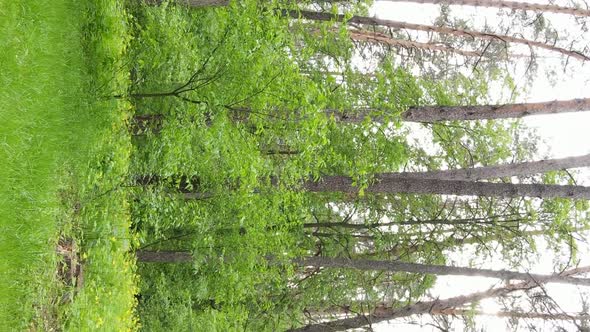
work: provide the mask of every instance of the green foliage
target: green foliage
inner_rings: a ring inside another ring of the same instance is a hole
[[[402,113],[412,106],[488,103],[489,78],[504,79],[500,70],[469,78],[457,73],[437,82],[411,74],[394,54],[371,53],[351,43],[346,26],[332,22],[305,22],[282,18],[277,6],[293,8],[294,4],[235,1],[223,8],[189,8],[167,2],[152,7],[139,2],[124,5],[111,0],[68,7],[54,6],[45,14],[37,5],[10,6],[8,23],[0,26],[7,36],[22,34],[26,42],[20,46],[16,37],[3,37],[9,47],[8,74],[1,77],[6,86],[19,82],[1,101],[6,107],[6,148],[1,152],[10,166],[0,169],[7,184],[1,208],[21,223],[2,223],[1,250],[15,253],[14,259],[0,261],[3,280],[15,280],[14,286],[0,281],[2,311],[10,327],[58,328],[76,331],[96,330],[203,331],[277,331],[305,324],[305,313],[331,316],[330,308],[347,307],[354,312],[370,312],[382,301],[396,308],[420,300],[435,283],[435,276],[345,269],[312,269],[293,265],[293,259],[310,255],[359,259],[386,259],[429,264],[446,264],[447,251],[461,245],[475,245],[478,258],[497,255],[488,245],[498,243],[507,262],[519,265],[535,251],[532,232],[543,226],[552,244],[568,243],[572,231],[588,226],[582,217],[588,203],[557,199],[543,201],[409,195],[365,195],[363,191],[379,172],[469,167],[528,160],[535,156],[536,136],[517,121],[452,122],[420,125],[432,146],[423,146],[410,140],[411,128],[402,123]],[[75,238],[84,266],[84,285],[77,291],[55,279],[57,238]],[[358,194],[301,192],[301,183],[326,175],[348,175],[358,189]],[[191,252],[191,264],[133,263],[133,250]],[[50,44],[37,39],[36,29],[22,18],[40,20],[41,26],[60,35]],[[566,183],[568,174],[550,173],[542,177],[522,177],[521,182]],[[327,11],[364,12],[365,4],[319,4]],[[56,297],[70,293],[71,301],[54,306]],[[33,229],[40,220],[58,220]],[[348,117],[362,118],[354,123],[342,122]],[[22,311],[22,321],[11,318]],[[362,68],[361,63],[371,63],[372,69]],[[514,86],[510,78],[501,84]]]
[[[0,247],[3,253],[0,259],[0,318],[3,330],[71,330],[80,331],[102,329],[129,330],[135,327],[133,294],[136,290],[133,264],[127,253],[129,246],[129,220],[126,193],[119,191],[110,192],[127,172],[130,148],[126,125],[130,104],[113,100],[105,101],[104,96],[127,87],[126,73],[121,71],[123,53],[128,41],[125,29],[125,13],[115,1],[105,1],[99,4],[73,2],[25,1],[2,2],[1,39],[4,50],[0,57],[2,85],[12,87],[0,94],[0,105],[3,124],[1,131],[5,148],[0,153],[3,164],[0,170],[3,186],[1,210],[4,217],[1,223]],[[58,238],[72,238],[79,249],[72,253],[82,259],[84,284],[79,290],[63,282],[58,262],[64,258],[56,254]]]
[[[219,9],[190,9],[165,3],[159,7],[135,6],[129,8],[135,18],[131,57],[135,63],[129,97],[136,107],[137,123],[156,118],[161,122],[142,125],[135,138],[128,186],[134,187],[131,208],[132,223],[142,250],[183,250],[192,252],[194,263],[174,266],[163,264],[139,264],[140,286],[139,316],[145,330],[183,330],[199,327],[209,330],[282,330],[302,322],[303,313],[349,303],[352,308],[368,310],[384,297],[397,307],[418,300],[436,282],[433,276],[336,270],[313,271],[292,266],[290,258],[312,255],[380,259],[437,264],[446,264],[444,251],[461,243],[476,244],[483,255],[492,254],[486,243],[499,240],[505,255],[512,263],[531,253],[530,245],[508,214],[523,214],[519,221],[525,226],[535,224],[534,206],[529,199],[518,203],[494,199],[452,199],[429,195],[362,195],[362,188],[369,184],[374,174],[407,169],[459,168],[529,159],[534,153],[534,136],[521,136],[527,130],[517,123],[493,121],[425,125],[437,150],[434,154],[408,141],[400,116],[409,106],[473,104],[487,102],[488,76],[472,78],[454,74],[449,80],[436,82],[414,76],[398,66],[392,56],[381,57],[371,73],[357,67],[355,50],[341,24],[292,22],[256,2],[240,1]],[[326,194],[310,195],[297,191],[302,181],[328,174],[351,175],[361,195]],[[335,227],[301,229],[303,223],[348,223],[354,214],[354,223],[367,225],[366,230],[352,231]],[[366,120],[346,125],[326,115],[326,109],[345,115],[362,115]],[[179,94],[167,94],[188,83],[190,89]],[[370,226],[378,222],[390,222],[390,229]],[[479,222],[453,222],[473,218]],[[362,304],[355,294],[364,294]]]

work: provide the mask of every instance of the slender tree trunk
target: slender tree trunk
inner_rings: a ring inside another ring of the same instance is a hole
[[[414,122],[435,122],[453,120],[475,120],[492,119],[519,118],[532,115],[539,115],[590,111],[590,98],[578,99],[532,103],[525,103],[498,105],[458,106],[432,106],[414,107],[409,109],[401,115],[403,120]]]
[[[590,167],[590,154],[579,156],[526,162],[500,165],[451,170],[446,170],[418,172],[383,173],[380,176],[384,178],[397,178],[401,179],[405,178],[422,179],[454,180],[471,181],[518,176],[532,175],[567,169],[585,167]]]
[[[590,98],[580,99],[553,101],[534,103],[525,103],[494,105],[454,106],[414,106],[401,113],[402,120],[408,122],[431,123],[456,120],[484,120],[514,118],[520,118],[528,116],[590,111]],[[375,122],[383,122],[385,117],[381,115],[397,115],[387,110],[364,108],[365,109],[343,110],[327,109],[323,112],[329,117],[333,117],[337,122],[348,123],[362,123],[368,116]],[[139,115],[135,117],[137,122],[157,121],[163,117],[160,113],[151,115]],[[239,113],[249,113],[251,109],[244,107],[233,107],[229,110]]]
[[[478,276],[496,278],[504,280],[525,280],[531,282],[536,282],[557,283],[590,286],[590,279],[559,275],[549,275],[535,274],[504,270],[478,269],[474,268],[458,267],[400,262],[396,261],[360,260],[361,259],[354,260],[343,258],[311,257],[293,259],[294,264],[305,267],[309,266],[325,268],[350,268],[360,270],[375,271],[380,270],[384,271],[442,275]],[[144,263],[187,263],[192,262],[193,258],[192,253],[187,251],[153,251],[139,250],[135,252],[137,261]],[[272,262],[272,257],[268,259]]]
[[[529,175],[570,168],[586,167],[590,166],[590,154],[580,156],[510,164],[462,169],[420,172],[381,173],[376,175],[375,183],[366,188],[366,192],[383,193],[410,193],[487,196],[498,197],[517,197],[524,196],[544,198],[553,198],[557,197],[577,199],[590,199],[590,187],[565,185],[527,184],[494,183],[486,182],[473,182],[478,180],[505,177]],[[317,182],[309,181],[305,182],[303,186],[306,190],[314,192],[339,192],[356,193],[358,188],[352,186],[352,178],[344,176],[325,176]],[[179,190],[191,196],[185,198],[201,198],[204,193],[198,194],[194,189],[199,187],[198,179],[180,176],[172,183],[178,183]],[[157,175],[139,175],[134,178],[137,185],[147,185],[163,183],[164,179]],[[353,228],[366,228],[366,225],[329,223],[325,225],[316,224],[306,224],[305,227],[335,226]],[[300,151],[280,151],[280,154],[296,154]],[[277,150],[271,154],[278,154]]]
[[[293,260],[298,266],[310,266],[328,268],[347,268],[360,270],[373,271],[379,270],[384,271],[442,275],[478,276],[496,278],[504,280],[543,280],[547,282],[590,286],[590,279],[586,279],[551,275],[534,274],[514,271],[483,269],[437,265],[409,263],[394,261],[385,261],[339,258],[317,257],[308,257]]]
[[[386,254],[393,256],[407,255],[412,253],[419,252],[423,249],[428,247],[432,248],[433,246],[437,248],[454,247],[471,244],[486,243],[493,241],[503,241],[499,234],[491,234],[493,235],[471,236],[463,238],[451,238],[444,241],[427,241],[423,244],[414,244],[410,243],[404,244],[397,244],[393,247],[377,251],[378,250],[364,252],[360,252],[357,257],[374,257]],[[330,238],[336,236],[341,236],[345,235],[360,239],[363,242],[369,244],[373,241],[377,240],[377,237],[369,235],[348,234],[334,233],[323,233],[315,232],[310,234],[320,236],[326,238]],[[547,230],[543,229],[538,230],[524,231],[519,231],[517,236],[521,238],[525,236],[532,237],[547,234]],[[588,231],[589,227],[578,227],[573,232]]]
[[[226,6],[229,4],[229,0],[176,0],[175,2],[178,4],[187,6],[192,7],[213,7]],[[157,5],[161,4],[164,0],[145,0],[145,3],[151,5]]]
[[[381,310],[368,315],[363,315],[314,324],[307,325],[303,327],[291,329],[289,332],[298,332],[305,331],[309,332],[338,331],[344,331],[348,329],[360,328],[367,325],[377,323],[388,320],[420,314],[428,314],[432,311],[458,307],[485,299],[504,296],[514,291],[532,289],[546,282],[546,280],[538,279],[533,281],[531,280],[515,284],[511,284],[503,287],[493,288],[488,290],[450,298],[424,302],[420,302],[399,308],[381,308]],[[590,272],[590,267],[583,267],[565,271],[564,273],[552,275],[551,278],[556,277],[569,277],[578,274],[586,273]]]
[[[453,53],[467,57],[480,57],[484,55],[481,52],[473,51],[468,51],[455,48],[449,46],[430,43],[425,43],[407,40],[393,38],[381,33],[365,31],[350,31],[349,34],[351,39],[355,41],[368,42],[375,42],[381,44],[408,49],[412,49],[412,48]]]
[[[509,311],[489,312],[478,310],[473,310],[450,308],[436,308],[429,312],[430,315],[459,316],[466,316],[470,317],[474,316],[490,316],[502,318],[536,319],[549,320],[586,320],[590,319],[588,314],[583,312],[579,313],[547,313],[529,312]],[[324,317],[349,316],[354,313],[351,309],[353,305],[347,304],[348,305],[333,306],[324,310],[306,310],[306,313],[311,315],[320,319]],[[381,305],[376,307],[373,314],[377,314],[391,310],[385,305]]]
[[[441,4],[458,5],[497,8],[504,8],[514,10],[528,10],[538,12],[546,12],[566,14],[577,16],[583,16],[590,17],[590,10],[579,8],[574,8],[548,4],[531,3],[499,0],[447,0],[449,1],[441,0],[383,0],[381,1],[396,2],[410,2],[424,4]]]
[[[302,224],[304,228],[344,228],[360,230],[367,230],[382,227],[405,225],[414,225],[437,224],[447,225],[470,224],[486,224],[521,221],[524,219],[518,217],[518,214],[509,214],[507,215],[495,215],[478,218],[467,218],[445,219],[408,220],[402,221],[381,222],[373,223],[361,223],[339,222],[326,222],[306,223]]]
[[[590,187],[569,185],[525,184],[497,183],[450,180],[402,178],[395,178],[383,177],[378,174],[375,178],[375,182],[364,189],[365,192],[372,193],[395,194],[402,193],[468,196],[503,197],[509,198],[514,197],[533,197],[545,199],[550,198],[590,199]],[[318,182],[310,180],[304,183],[302,188],[310,192],[340,192],[355,195],[359,193],[359,188],[353,185],[353,179],[347,176],[323,176]],[[183,192],[184,199],[204,199],[213,197],[213,193],[207,192]],[[276,179],[272,181],[276,183]]]
[[[590,60],[590,58],[579,52],[574,51],[535,41],[504,35],[498,35],[490,33],[485,33],[476,31],[416,24],[398,21],[388,20],[371,17],[357,16],[353,16],[349,18],[341,14],[334,15],[330,13],[326,13],[301,10],[282,10],[283,16],[288,16],[294,18],[304,18],[309,20],[322,21],[331,21],[333,20],[346,22],[348,24],[361,24],[374,26],[376,25],[399,29],[407,29],[453,35],[472,39],[477,38],[485,40],[498,41],[506,43],[513,43],[540,48],[560,53],[583,61]]]
[[[552,198],[590,199],[590,187],[567,185],[523,184],[497,183],[450,180],[403,178],[382,176],[377,173],[374,184],[368,186],[364,191],[372,193],[388,193],[392,194],[399,193],[431,194],[484,196],[491,197],[527,197]],[[341,192],[355,194],[360,190],[354,186],[352,178],[345,176],[324,176],[318,181],[308,181],[303,184],[304,189],[311,192]]]
[[[586,313],[547,313],[529,312],[507,311],[502,311],[493,313],[477,310],[473,310],[450,308],[442,308],[431,311],[430,314],[435,315],[467,316],[478,315],[492,316],[496,317],[505,318],[539,319],[548,320],[584,320],[590,319],[590,316]]]
[[[152,251],[138,250],[135,254],[138,262],[147,263],[187,263],[192,262],[193,258],[191,252],[181,251]]]
[[[351,30],[349,32],[350,38],[354,41],[374,43],[396,47],[401,47],[407,49],[419,49],[444,52],[453,53],[467,57],[475,57],[480,58],[486,56],[487,53],[473,50],[464,50],[440,43],[434,43],[430,42],[426,43],[394,38],[384,33],[371,31],[359,30]],[[530,58],[531,54],[506,54],[506,58]]]

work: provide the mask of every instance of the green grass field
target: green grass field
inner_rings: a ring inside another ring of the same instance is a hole
[[[126,90],[128,82],[125,55],[128,40],[126,15],[121,3],[115,0],[90,1],[0,0],[0,181],[0,331],[30,330],[35,331],[69,330],[73,331],[128,330],[135,328],[134,309],[135,279],[133,261],[127,253],[130,243],[127,193],[120,187],[126,177],[131,146],[126,123],[131,111],[128,103],[106,97]],[[77,289],[63,280],[56,248],[60,238],[73,240],[76,244],[74,252],[83,263],[83,285]]]

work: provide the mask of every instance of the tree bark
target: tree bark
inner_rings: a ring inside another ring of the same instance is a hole
[[[444,170],[421,172],[384,173],[379,176],[386,178],[397,178],[401,179],[405,178],[420,179],[454,180],[469,181],[474,181],[488,179],[539,174],[552,171],[584,167],[590,167],[590,154],[579,156],[526,162],[480,167],[451,170]]]
[[[471,30],[467,30],[445,27],[441,27],[418,24],[361,16],[353,16],[348,18],[344,15],[309,11],[303,10],[285,10],[281,11],[283,16],[295,18],[304,18],[309,20],[322,21],[333,21],[331,20],[346,22],[346,24],[361,24],[373,26],[377,25],[382,26],[399,29],[405,29],[454,35],[459,37],[476,38],[493,41],[500,41],[506,43],[514,43],[544,49],[555,52],[578,59],[582,61],[590,60],[590,58],[579,52],[558,47],[540,42],[504,35],[498,35],[490,33],[485,33]]]
[[[378,251],[370,251],[360,254],[359,257],[373,257],[385,254],[397,257],[403,255],[407,255],[421,251],[425,248],[433,246],[437,248],[445,248],[445,246],[455,247],[464,245],[482,243],[486,243],[490,241],[502,241],[496,236],[472,236],[462,239],[458,238],[454,238],[449,241],[434,242],[428,241],[423,244],[417,244],[398,246],[389,249]],[[540,230],[536,231],[530,231],[520,232],[518,237],[527,236],[537,236],[546,234],[547,230]]]
[[[343,258],[313,257],[306,257],[291,260],[294,264],[305,267],[309,266],[325,268],[350,268],[359,270],[374,271],[380,270],[382,271],[416,273],[424,274],[445,275],[478,276],[496,278],[504,280],[525,280],[531,282],[536,282],[557,283],[590,286],[590,279],[559,275],[549,275],[535,274],[504,270],[497,270],[422,264],[393,261],[365,260],[358,259],[354,260]],[[187,251],[153,251],[139,250],[135,252],[137,261],[144,263],[190,263],[193,259],[192,253]]]
[[[420,302],[399,308],[383,308],[378,312],[370,314],[307,325],[299,328],[290,329],[289,332],[300,332],[344,331],[348,329],[358,328],[383,321],[420,314],[428,314],[433,311],[458,307],[485,299],[503,296],[515,291],[532,289],[546,282],[546,280],[538,279],[533,281],[529,280],[524,282],[491,289],[485,291],[473,293],[467,295],[454,297],[446,299],[423,302]],[[590,272],[590,266],[572,269],[559,274],[555,274],[550,277],[560,276],[569,277],[578,274]]]
[[[401,116],[401,120],[409,122],[428,123],[433,123],[445,121],[487,120],[517,118],[521,118],[529,116],[567,113],[582,112],[590,111],[590,98],[583,98],[581,99],[559,100],[531,103],[520,103],[496,105],[471,105],[449,106],[412,106],[400,114],[384,109],[365,108],[344,110],[330,109],[326,109],[323,111],[327,117],[333,117],[338,122],[355,124],[364,122],[368,117],[374,122],[384,122],[387,116]],[[251,111],[248,107],[234,107],[229,109],[236,112],[247,113]]]
[[[485,243],[493,241],[504,241],[509,240],[500,238],[500,235],[494,234],[493,235],[473,236],[462,238],[451,238],[444,241],[427,241],[423,244],[415,244],[407,243],[403,245],[396,244],[394,247],[376,251],[361,252],[357,257],[373,257],[387,254],[387,255],[399,257],[400,256],[420,252],[423,248],[428,247],[444,248],[447,246],[454,247],[471,244]],[[320,236],[326,238],[331,238],[344,235],[360,239],[361,241],[368,242],[377,240],[377,237],[371,235],[353,234],[329,233],[314,232],[309,235]],[[512,234],[520,238],[525,236],[530,237],[539,236],[547,234],[547,229],[537,229],[539,230],[520,231],[516,234]],[[573,230],[573,232],[577,232],[586,231],[590,229],[589,227],[580,227]]]
[[[590,10],[578,8],[565,7],[561,6],[548,4],[530,3],[512,1],[496,0],[450,0],[446,1],[442,0],[384,0],[382,1],[395,2],[410,2],[424,4],[441,4],[458,5],[497,8],[504,8],[514,10],[528,10],[538,12],[546,12],[566,14],[577,16],[581,16],[590,17]]]
[[[149,251],[139,250],[135,252],[136,258],[138,262],[147,263],[187,263],[192,262],[193,258],[191,252],[181,251]]]
[[[480,52],[463,50],[444,45],[439,45],[431,43],[425,43],[407,40],[393,38],[381,33],[365,31],[350,31],[349,34],[351,39],[355,41],[367,42],[371,42],[409,49],[413,48],[426,50],[448,52],[453,53],[467,57],[480,57],[484,55]]]
[[[408,122],[433,123],[444,121],[463,120],[485,120],[515,118],[520,118],[528,116],[566,113],[590,111],[590,98],[585,99],[561,100],[533,103],[523,103],[496,105],[431,106],[413,106],[401,113],[401,119]],[[383,122],[386,115],[393,112],[381,109],[363,108],[365,109],[343,110],[327,109],[323,111],[328,117],[332,117],[338,122],[355,124],[364,122],[369,116],[373,122]],[[135,122],[160,121],[162,117],[161,113],[151,115],[139,115],[135,117]],[[246,107],[231,107],[230,111],[248,113],[250,109]]]
[[[534,115],[539,115],[565,113],[590,111],[590,98],[585,99],[578,99],[532,103],[521,103],[515,104],[493,105],[459,106],[426,106],[409,108],[406,112],[402,113],[403,120],[414,122],[434,122],[454,120],[472,120],[518,118]]]
[[[369,193],[397,194],[402,193],[451,195],[464,196],[505,197],[533,197],[545,199],[550,198],[565,198],[590,200],[590,187],[570,185],[526,184],[496,183],[453,180],[423,179],[390,177],[391,173],[377,174],[374,183],[363,190]],[[338,176],[324,176],[318,181],[309,180],[303,183],[302,189],[311,192],[341,192],[355,195],[359,193],[359,188],[353,185],[352,177]],[[210,192],[183,192],[184,199],[206,199],[215,196]],[[276,178],[273,182],[277,182]]]
[[[386,175],[377,174],[374,182],[363,191],[371,193],[388,193],[392,194],[399,193],[429,194],[482,196],[493,197],[527,197],[552,198],[590,199],[590,187],[567,185],[521,184],[479,182],[452,180],[424,179],[390,177]],[[345,176],[324,176],[317,182],[309,180],[302,185],[304,189],[311,192],[339,192],[355,194],[359,192],[359,188],[354,186],[352,178]]]
[[[302,228],[345,228],[359,230],[367,230],[382,227],[405,225],[423,225],[427,224],[444,225],[486,224],[507,222],[520,221],[524,220],[516,214],[509,214],[507,215],[495,215],[478,218],[466,218],[444,219],[409,220],[385,222],[367,223],[335,222],[326,222],[304,223]]]
[[[443,309],[438,309],[434,310],[429,314],[436,315],[467,316],[478,315],[491,316],[503,318],[541,319],[546,320],[584,320],[590,319],[590,315],[586,313],[549,313],[529,312],[507,311],[501,311],[493,313],[477,310],[473,310],[450,308],[445,308]]]
[[[504,270],[479,269],[475,268],[457,267],[448,266],[410,263],[395,261],[364,260],[360,259],[335,258],[321,257],[307,257],[293,260],[294,263],[300,266],[310,266],[326,268],[346,268],[369,271],[384,271],[442,275],[478,276],[483,277],[497,278],[504,280],[529,280],[527,281],[542,280],[545,282],[590,286],[590,279],[586,279],[553,275],[546,275]]]

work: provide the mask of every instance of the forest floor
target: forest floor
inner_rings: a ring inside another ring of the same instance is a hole
[[[132,146],[126,126],[132,109],[128,102],[105,97],[126,91],[129,82],[125,53],[129,40],[127,15],[120,1],[112,0],[91,1],[0,0],[0,123],[0,319],[2,331],[102,330],[130,330],[137,324],[134,314],[136,283],[134,260],[127,253],[133,241],[129,232],[128,194],[122,184],[126,178]]]

